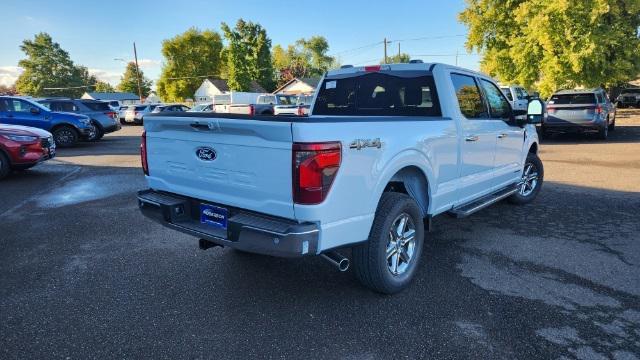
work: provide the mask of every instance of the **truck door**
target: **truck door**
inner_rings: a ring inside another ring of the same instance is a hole
[[[458,204],[463,204],[473,199],[490,192],[492,188],[495,149],[496,141],[494,121],[490,119],[482,94],[474,76],[452,73],[451,77],[461,113],[462,137],[459,142],[461,156],[460,179],[458,193]]]
[[[494,177],[493,188],[501,188],[515,182],[520,178],[520,174],[522,170],[522,159],[524,140],[524,129],[518,126],[510,125],[508,122],[511,115],[511,109],[508,101],[498,87],[488,80],[481,79],[480,82],[489,110],[491,121],[495,132],[496,144],[496,148],[494,160]]]

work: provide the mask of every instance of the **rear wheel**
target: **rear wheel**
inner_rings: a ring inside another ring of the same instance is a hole
[[[62,147],[68,147],[72,146],[76,144],[78,140],[78,134],[76,130],[70,126],[64,125],[57,128],[53,131],[54,140],[57,146]]]
[[[602,128],[599,129],[598,134],[598,138],[602,140],[606,140],[608,137],[609,124],[605,124]]]
[[[8,158],[4,153],[0,151],[0,179],[2,179],[6,177],[10,172],[11,168],[10,163]]]
[[[101,129],[99,125],[94,121],[92,121],[91,124],[93,128],[93,130],[87,138],[88,141],[97,141],[101,139],[104,135],[104,133]]]
[[[362,284],[377,292],[388,294],[396,293],[408,287],[417,270],[424,242],[424,228],[420,209],[414,200],[406,194],[391,192],[387,192],[382,195],[374,220],[368,241],[360,245],[354,247],[352,251],[355,275]]]
[[[608,131],[615,131],[616,120],[615,115],[613,119],[608,126]]]
[[[512,203],[520,205],[530,203],[537,197],[542,185],[544,177],[544,170],[543,165],[536,153],[528,153],[521,178],[517,185],[517,192],[509,197],[508,200]]]

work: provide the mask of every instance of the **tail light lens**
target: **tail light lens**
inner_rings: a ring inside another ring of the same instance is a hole
[[[114,118],[116,117],[116,113],[114,112],[105,112],[104,114],[110,117]]]
[[[303,116],[304,114],[304,108],[301,106],[300,105],[297,109],[297,115],[299,116]]]
[[[603,110],[603,107],[601,105],[597,105],[595,109],[596,114],[602,114]]]
[[[327,142],[323,143],[293,143],[293,159],[292,163],[293,171],[293,197],[294,203],[307,205],[318,204],[324,201],[332,185],[341,163],[341,146],[340,142]]]
[[[254,105],[249,105],[249,114],[250,116],[254,116],[255,114],[255,109]]]
[[[551,106],[547,106],[547,112],[550,113],[555,113],[556,109],[555,107]]]
[[[147,150],[146,135],[146,131],[143,131],[141,138],[140,152],[141,158],[141,162],[144,174],[148,176],[149,175],[149,171],[147,159]]]

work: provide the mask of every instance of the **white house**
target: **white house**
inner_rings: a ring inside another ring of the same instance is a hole
[[[318,78],[293,78],[284,84],[274,91],[274,93],[279,94],[295,95],[306,94],[311,94],[315,92],[317,86],[320,79]]]
[[[85,92],[81,98],[84,99],[96,100],[109,101],[118,101],[122,105],[130,105],[139,103],[139,96],[132,93],[120,92],[107,93],[99,92]]]
[[[226,80],[221,79],[217,79],[207,78],[196,91],[194,95],[194,99],[196,103],[209,103],[213,101],[213,96],[216,95],[227,94],[230,90]],[[266,90],[260,86],[256,81],[252,81],[251,85],[250,92],[261,93],[266,93]]]

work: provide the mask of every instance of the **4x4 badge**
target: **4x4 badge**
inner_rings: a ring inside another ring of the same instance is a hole
[[[355,149],[360,150],[363,148],[371,147],[380,149],[381,147],[381,143],[380,138],[377,138],[373,139],[357,139],[351,142],[350,146],[348,146],[352,149]]]

